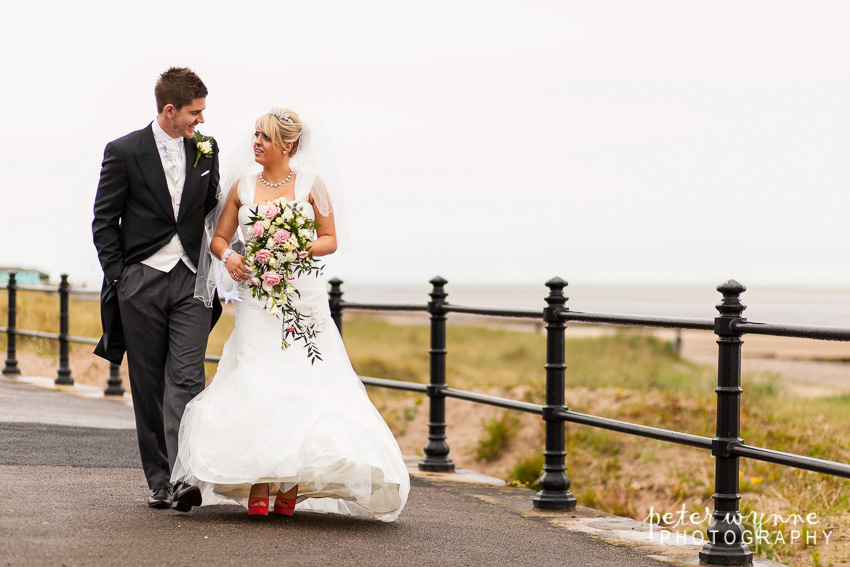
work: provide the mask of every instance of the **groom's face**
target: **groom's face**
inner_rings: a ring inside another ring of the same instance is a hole
[[[198,124],[204,122],[203,113],[205,109],[205,98],[196,98],[191,103],[184,106],[178,110],[172,105],[167,105],[163,110],[165,121],[169,128],[165,128],[171,136],[175,137],[180,136],[187,138],[193,137]]]

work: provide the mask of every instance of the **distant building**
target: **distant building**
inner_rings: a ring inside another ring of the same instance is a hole
[[[16,283],[20,285],[45,285],[49,283],[49,274],[33,269],[13,267],[0,267],[0,286],[6,286],[9,279],[9,273],[13,271],[16,272]]]

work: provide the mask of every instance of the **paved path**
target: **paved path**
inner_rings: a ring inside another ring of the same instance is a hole
[[[613,545],[583,532],[557,526],[550,514],[536,513],[531,507],[529,490],[437,479],[434,475],[413,476],[409,502],[397,522],[389,523],[302,512],[291,518],[250,519],[240,506],[209,506],[184,515],[170,510],[152,510],[145,505],[148,492],[139,463],[130,405],[126,401],[82,398],[0,377],[0,566],[170,566],[283,564],[287,565],[478,566],[542,565],[636,567],[668,565],[647,556],[659,553],[658,548]],[[559,513],[562,520],[589,512]],[[695,564],[693,551],[684,563]]]

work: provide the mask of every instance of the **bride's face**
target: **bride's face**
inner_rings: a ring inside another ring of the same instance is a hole
[[[275,148],[271,140],[264,134],[258,131],[254,135],[253,142],[254,156],[255,162],[265,165],[283,158],[283,154],[281,149]]]

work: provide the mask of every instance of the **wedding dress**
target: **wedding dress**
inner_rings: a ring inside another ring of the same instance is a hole
[[[304,315],[314,316],[319,332],[315,340],[323,359],[311,365],[302,341],[289,338],[290,348],[281,350],[281,319],[270,315],[245,285],[240,286],[233,333],[225,344],[218,369],[210,385],[187,406],[180,426],[178,454],[171,482],[184,481],[201,488],[204,504],[240,503],[247,508],[250,487],[256,483],[272,483],[270,494],[299,485],[296,509],[371,517],[388,522],[397,518],[406,502],[411,482],[398,445],[351,366],[340,335],[330,316],[325,278],[308,275],[293,281],[301,296],[292,296],[293,305]],[[239,224],[250,225],[249,208],[255,208],[256,176],[243,177],[239,184]],[[315,177],[305,172],[295,178],[295,200],[307,201]],[[313,207],[306,206],[303,211],[313,218]]]

